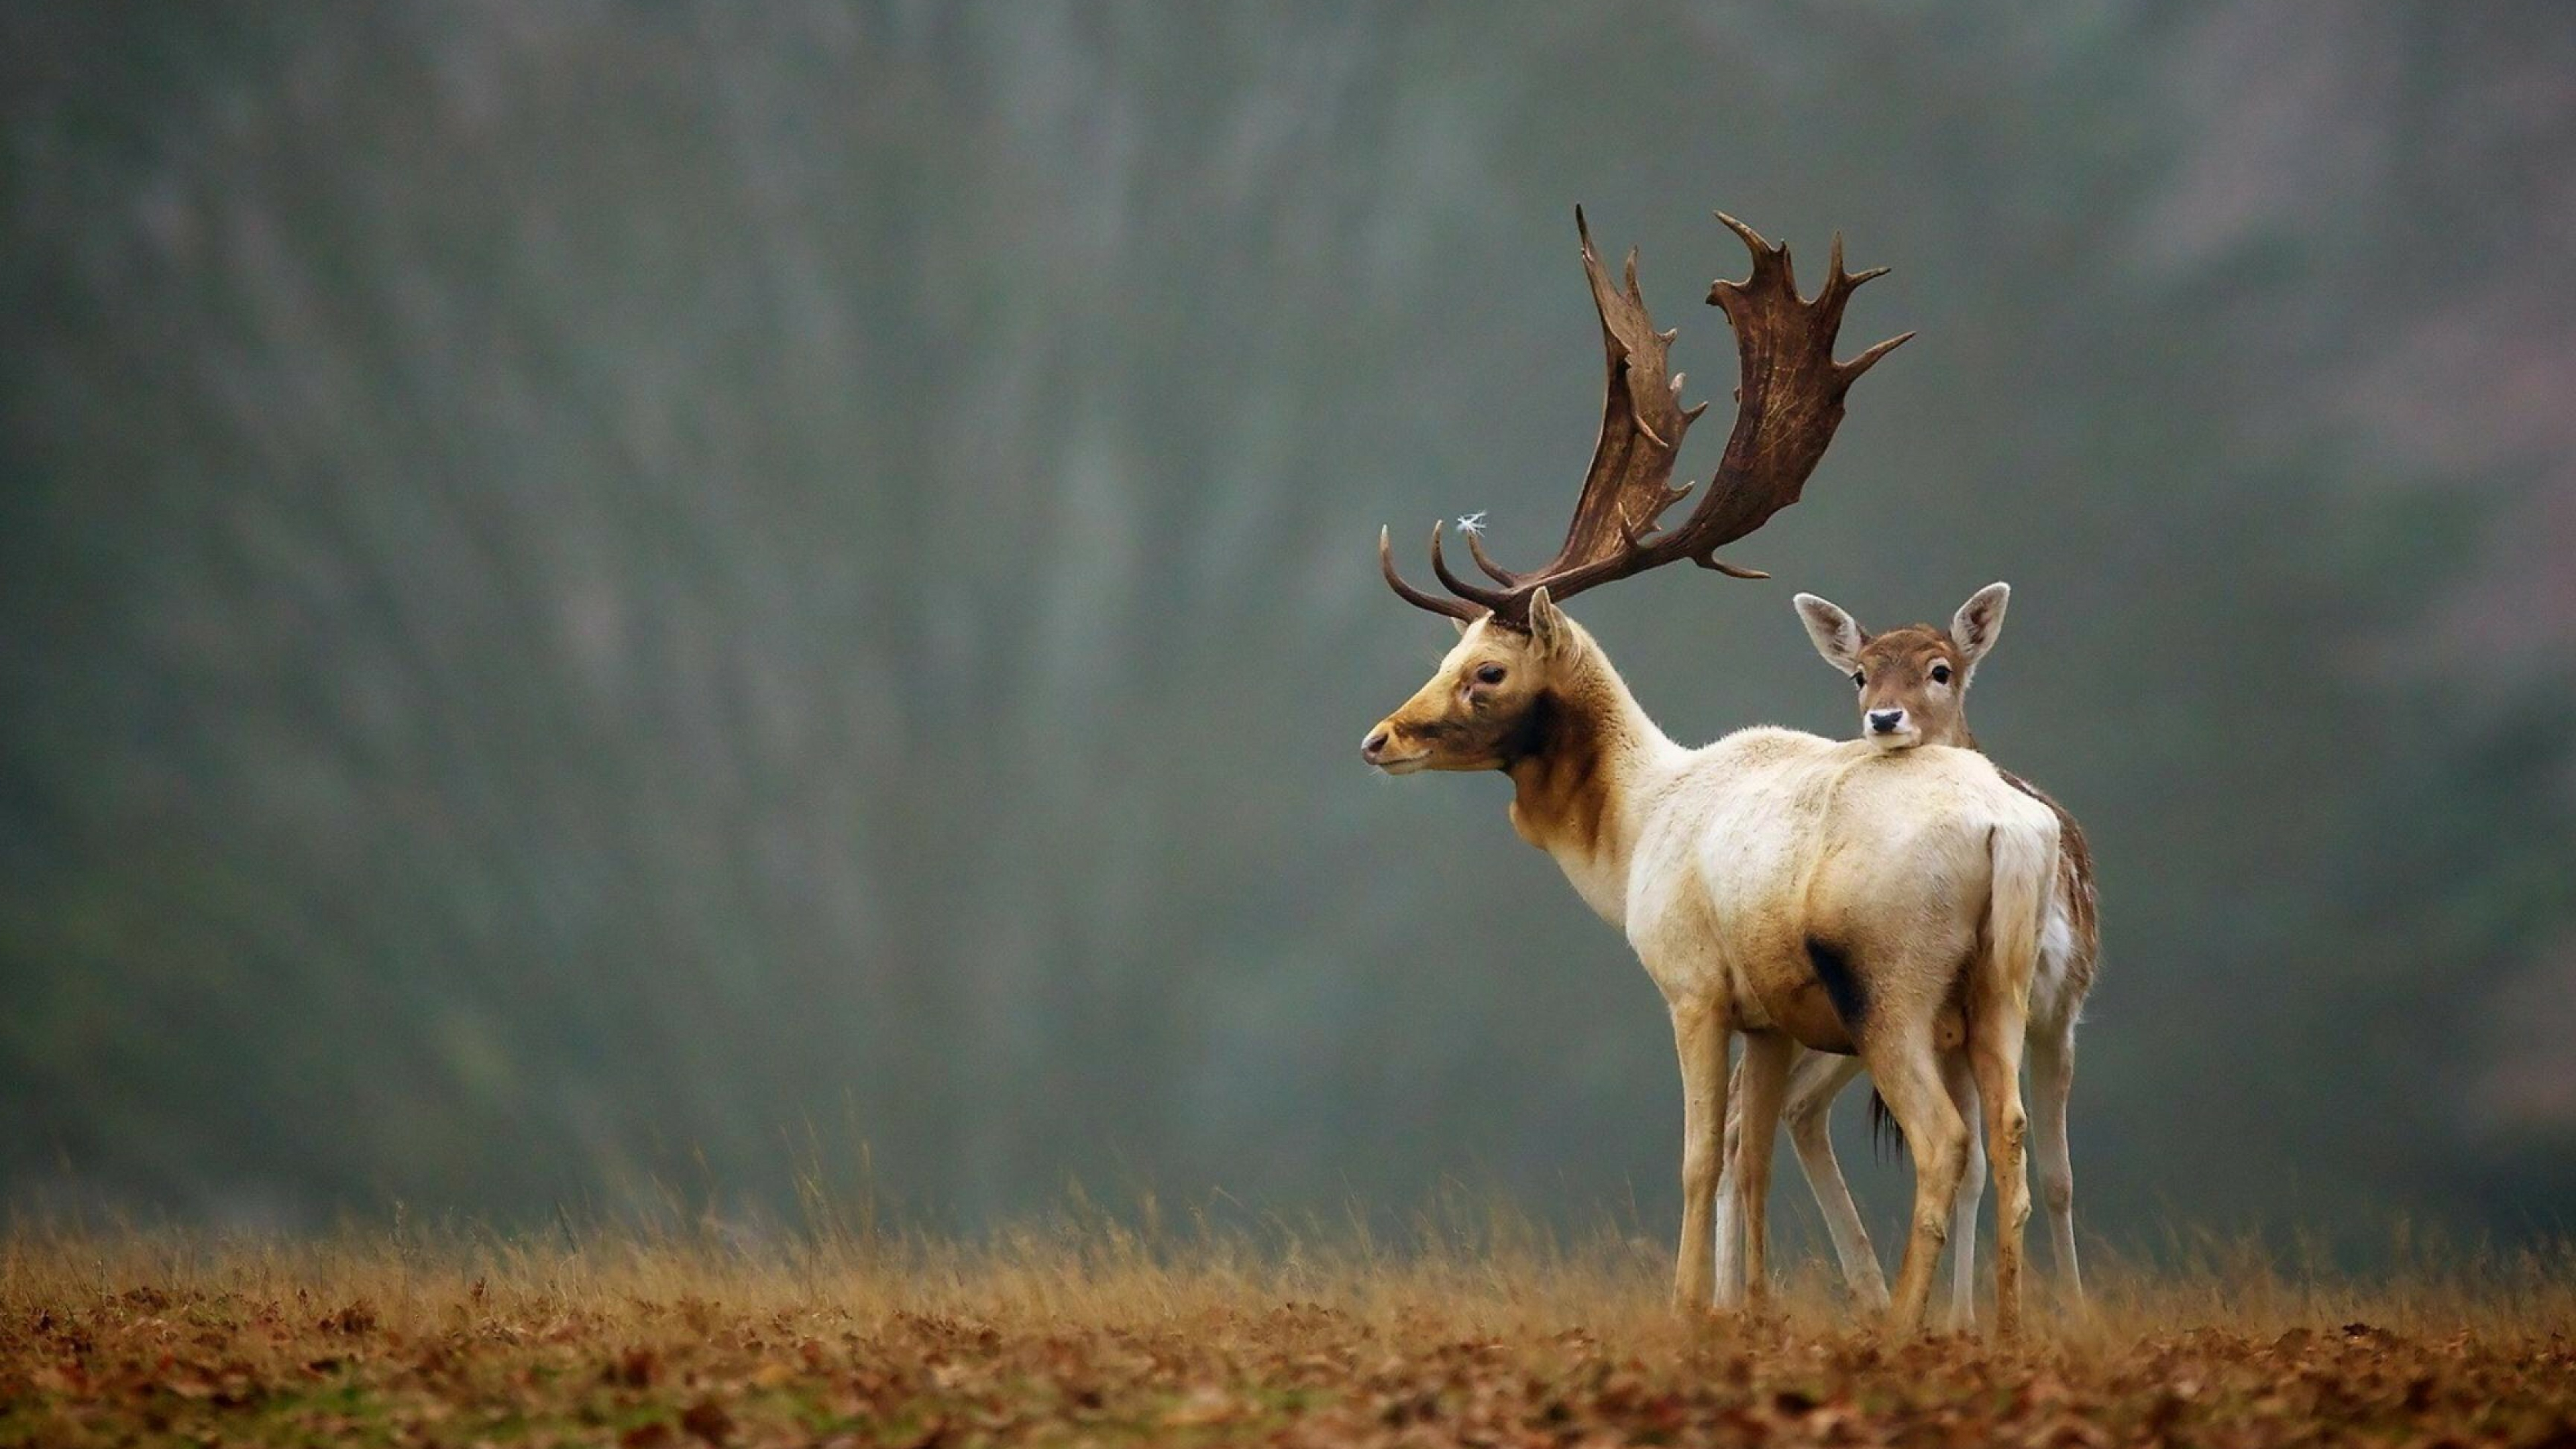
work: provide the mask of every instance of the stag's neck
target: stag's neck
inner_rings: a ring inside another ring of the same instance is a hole
[[[1582,655],[1536,706],[1504,770],[1516,786],[1510,814],[1516,832],[1526,841],[1549,852],[1587,903],[1615,925],[1624,917],[1628,875],[1642,821],[1643,783],[1681,751],[1645,713],[1605,655],[1587,640]]]

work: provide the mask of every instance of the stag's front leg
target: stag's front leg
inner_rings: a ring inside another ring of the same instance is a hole
[[[2020,1012],[1998,1009],[1996,1003],[1981,1001],[1969,1024],[1969,1056],[1985,1114],[1986,1143],[1996,1194],[1996,1327],[1999,1335],[2008,1338],[2019,1335],[2025,1226],[2031,1210],[2026,1161],[2028,1127],[2019,1078],[2027,1024]]]
[[[1713,1304],[1713,1205],[1722,1159],[1722,1134],[1727,1095],[1726,1016],[1713,1002],[1675,1002],[1672,1017],[1684,1095],[1683,1209],[1674,1292],[1675,1310],[1686,1314],[1707,1312]]]

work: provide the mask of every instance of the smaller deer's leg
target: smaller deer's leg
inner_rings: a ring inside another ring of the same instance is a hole
[[[1948,1323],[1953,1330],[1963,1331],[1973,1327],[1975,1316],[1975,1235],[1987,1164],[1979,1123],[1979,1097],[1965,1050],[1944,1055],[1941,1071],[1951,1102],[1969,1127],[1967,1157],[1953,1210],[1949,1242],[1953,1271]]]
[[[1721,1308],[1741,1305],[1744,1294],[1743,1228],[1736,1198],[1741,1175],[1742,1063],[1740,1057],[1729,1076],[1727,1103],[1720,1153],[1720,1176],[1714,1196],[1714,1254],[1715,1300]]]
[[[1825,1221],[1848,1291],[1865,1311],[1883,1311],[1890,1303],[1886,1280],[1839,1165],[1830,1136],[1830,1109],[1840,1093],[1862,1071],[1859,1058],[1811,1051],[1797,1060],[1787,1089],[1784,1116],[1804,1174]]]
[[[2019,1335],[2024,1232],[2031,1208],[2026,1159],[2029,1126],[2022,1101],[2019,1076],[2027,1025],[2020,1011],[1994,1009],[1982,1001],[1970,1017],[1968,1051],[1985,1117],[1986,1150],[1991,1159],[1996,1198],[1996,1330],[2005,1339]]]
[[[1674,1002],[1672,1016],[1684,1094],[1683,1211],[1673,1299],[1676,1311],[1687,1314],[1705,1313],[1713,1304],[1713,1201],[1721,1167],[1720,1152],[1727,1091],[1726,1017],[1713,1002]]]
[[[2081,1304],[2083,1296],[2072,1218],[2074,1183],[2067,1133],[2067,1111],[2074,1065],[2073,1020],[2041,1025],[2030,1036],[2034,1146],[2039,1168],[2040,1198],[2048,1214],[2055,1263],[2069,1302]]]
[[[1891,1036],[1867,1047],[1863,1060],[1878,1090],[1904,1134],[1914,1163],[1916,1182],[1909,1236],[1901,1261],[1887,1321],[1893,1331],[1912,1335],[1923,1327],[1934,1273],[1965,1163],[1970,1133],[1942,1084],[1937,1056],[1927,1027],[1902,1038]]]
[[[1766,1305],[1770,1286],[1767,1271],[1767,1205],[1782,1096],[1796,1042],[1773,1030],[1747,1035],[1741,1070],[1741,1150],[1737,1213],[1743,1223],[1744,1282],[1747,1307],[1757,1311]]]

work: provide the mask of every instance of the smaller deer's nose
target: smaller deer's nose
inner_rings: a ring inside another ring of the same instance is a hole
[[[1381,756],[1388,742],[1389,732],[1382,727],[1373,732],[1363,741],[1362,752],[1364,759],[1373,762]]]
[[[1868,721],[1873,732],[1882,734],[1893,733],[1901,727],[1904,721],[1905,711],[1899,708],[1895,709],[1868,711]]]

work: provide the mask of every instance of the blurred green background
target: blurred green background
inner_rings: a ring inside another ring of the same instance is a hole
[[[1845,733],[1851,692],[1811,655],[1788,596],[1818,590],[1874,625],[1937,618],[1995,577],[2017,594],[1971,711],[1986,746],[2089,823],[2104,880],[2107,952],[2076,1089],[2079,1213],[2111,1236],[2297,1223],[2366,1248],[2401,1217],[2513,1241],[2564,1230],[2576,1154],[2576,15],[2554,4],[755,5],[750,4],[6,5],[0,24],[0,1197],[294,1228],[400,1202],[521,1223],[679,1183],[746,1212],[785,1205],[796,1162],[963,1227],[1055,1202],[1068,1182],[1286,1212],[1414,1203],[1454,1176],[1557,1216],[1615,1203],[1661,1236],[1675,1204],[1679,1095],[1660,1001],[1621,943],[1506,826],[1499,778],[1375,779],[1355,749],[1450,637],[1376,581],[1375,530],[1480,509],[1507,560],[1553,548],[1598,421],[1599,358],[1569,213],[1583,201],[1606,251],[1641,243],[1646,294],[1721,415],[1734,362],[1706,284],[1745,265],[1712,206],[1795,244],[1812,278],[1837,227],[1855,264],[1896,268],[1857,301],[1844,348],[1920,328],[1867,382],[1805,502],[1729,553],[1772,583],[1669,570],[1577,606],[1671,733],[1693,741],[1762,720]],[[1882,1217],[1904,1204],[1893,1165],[1857,1174]],[[1714,418],[1682,468],[1703,477],[1726,427]]]

